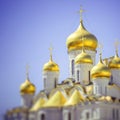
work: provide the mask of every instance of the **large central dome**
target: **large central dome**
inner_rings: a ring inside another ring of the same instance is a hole
[[[69,51],[82,49],[83,44],[84,44],[84,48],[87,50],[91,50],[95,51],[97,47],[97,42],[98,44],[97,38],[92,34],[87,31],[84,26],[82,21],[81,19],[80,24],[77,30],[68,37],[66,42],[68,50]]]

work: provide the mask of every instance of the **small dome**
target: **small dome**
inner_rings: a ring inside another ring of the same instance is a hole
[[[100,56],[100,60],[98,64],[92,68],[91,73],[91,75],[92,79],[99,78],[110,78],[111,74],[110,69],[104,64],[103,63],[101,58]]]
[[[116,54],[112,60],[110,61],[108,65],[110,69],[120,69],[120,59],[117,52],[116,53]]]
[[[88,54],[83,50],[82,50],[81,54],[78,55],[75,59],[75,64],[86,63],[93,64],[93,62],[91,56]]]
[[[23,94],[34,94],[36,90],[35,86],[33,86],[35,85],[31,83],[29,79],[26,79],[24,83],[21,84],[20,89],[20,93]]]
[[[52,58],[51,58],[48,63],[46,63],[43,67],[43,71],[59,71],[59,66],[54,62],[53,62]]]
[[[66,43],[68,50],[69,51],[82,49],[83,44],[82,46],[83,42],[84,44],[85,49],[90,50],[91,50],[95,51],[97,47],[97,42],[98,44],[97,39],[93,34],[92,34],[87,31],[84,26],[82,21],[81,19],[80,24],[77,30],[68,37]],[[84,40],[81,39],[85,38],[84,39]]]

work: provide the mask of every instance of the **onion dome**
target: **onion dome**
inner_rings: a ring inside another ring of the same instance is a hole
[[[98,42],[96,37],[92,34],[88,32],[85,28],[83,24],[83,22],[81,19],[80,24],[77,30],[74,32],[69,36],[68,37],[66,43],[68,50],[69,51],[82,49],[82,45],[84,42],[84,45],[85,49],[90,50],[96,51],[97,45]],[[82,41],[83,37],[84,39],[82,43]]]
[[[116,49],[116,54],[112,60],[110,61],[108,65],[110,69],[120,69],[120,59],[118,55],[118,51]]]
[[[110,69],[102,62],[101,53],[100,56],[100,60],[98,64],[92,68],[91,73],[91,75],[92,79],[99,78],[110,78],[111,74]]]
[[[91,56],[84,51],[84,48],[81,53],[81,54],[78,55],[75,59],[75,64],[87,63],[92,64],[93,64],[93,62]]]
[[[50,57],[49,63],[48,61],[45,65],[44,63],[43,70],[44,71],[48,71],[55,72],[53,71],[58,72],[59,71],[59,67],[52,59],[52,54]]]
[[[35,85],[31,83],[29,79],[26,79],[24,83],[21,84],[20,89],[20,93],[23,94],[34,94],[36,90],[35,86],[33,86]]]

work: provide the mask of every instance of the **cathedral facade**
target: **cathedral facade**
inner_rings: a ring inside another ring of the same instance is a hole
[[[43,77],[44,89],[37,94],[35,94],[36,89],[35,86],[29,79],[28,73],[25,81],[20,87],[20,92],[22,101],[22,105],[20,107],[16,107],[12,109],[7,111],[5,115],[5,120],[120,120],[120,59],[118,55],[118,49],[116,48],[114,56],[106,59],[102,59],[102,51],[99,52],[99,61],[96,65],[96,57],[98,42],[97,38],[87,30],[84,26],[82,18],[81,17],[80,23],[78,27],[75,32],[68,36],[66,43],[68,51],[69,63],[69,76],[59,84],[59,75],[60,71],[59,69],[59,65],[55,63],[52,57],[52,52],[50,55],[50,59],[43,67]]]

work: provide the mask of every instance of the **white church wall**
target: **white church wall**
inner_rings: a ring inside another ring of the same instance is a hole
[[[112,83],[117,84],[120,88],[120,78],[119,80],[120,76],[120,69],[113,69],[111,70],[112,74]]]
[[[62,109],[60,108],[54,108],[50,107],[52,108],[48,108],[40,109],[42,110],[38,111],[37,116],[37,120],[43,120],[41,119],[40,119],[42,114],[44,114],[45,118],[45,120],[55,120],[53,119],[58,120],[62,120],[63,119],[62,116]]]
[[[107,95],[110,96],[120,99],[120,88],[116,87],[111,85],[110,87],[110,85],[108,86],[107,87]]]

